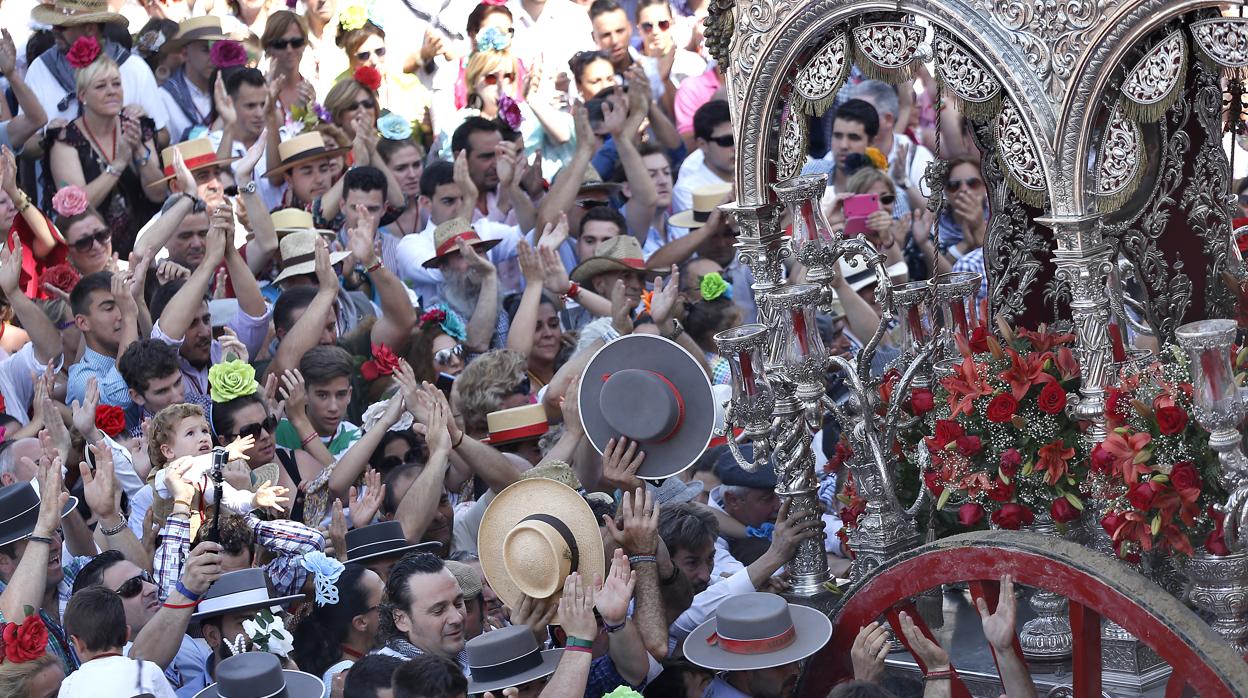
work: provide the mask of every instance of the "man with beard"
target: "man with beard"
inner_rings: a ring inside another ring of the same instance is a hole
[[[207,250],[203,260],[186,281],[174,281],[160,288],[152,300],[152,315],[159,318],[153,326],[151,337],[179,349],[186,400],[205,407],[210,406],[208,369],[225,358],[226,348],[243,360],[258,354],[263,347],[270,318],[270,311],[246,262],[232,243],[233,231],[232,212],[227,208],[220,208],[214,213],[212,225],[207,236]],[[211,317],[208,306],[210,284],[223,261],[239,304],[239,312],[227,325],[228,334],[220,341],[213,339]]]
[[[463,318],[468,318],[466,347],[471,355],[463,357],[467,363],[476,355],[506,345],[509,323],[507,315],[499,312],[500,294],[496,267],[482,254],[498,244],[498,240],[483,240],[465,219],[455,218],[440,225],[434,230],[435,256],[422,264],[426,268],[436,268],[443,277],[442,300]]]
[[[709,585],[715,560],[715,544],[719,536],[719,525],[713,514],[704,507],[690,502],[686,502],[661,509],[659,525],[660,536],[667,547],[670,559],[690,583],[695,594],[703,592]]]
[[[456,578],[438,557],[429,553],[415,552],[406,556],[394,566],[387,582],[386,593],[393,607],[393,624],[396,632],[377,653],[407,660],[426,654],[438,655],[457,662],[461,668],[466,669],[464,621],[467,616],[463,593]]]

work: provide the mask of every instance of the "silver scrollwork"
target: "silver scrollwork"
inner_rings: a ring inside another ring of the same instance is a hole
[[[1007,100],[997,120],[995,134],[998,153],[1007,175],[1006,180],[1022,201],[1033,206],[1042,206],[1047,197],[1047,188],[1044,170],[1041,160],[1016,107],[1012,101]]]
[[[893,22],[863,24],[853,30],[859,67],[865,73],[874,78],[896,83],[912,78],[915,60],[926,37],[926,28],[913,24]]]
[[[1145,53],[1128,72],[1121,89],[1124,100],[1120,105],[1126,115],[1137,120],[1152,122],[1161,118],[1165,111],[1181,95],[1187,64],[1187,49],[1182,30],[1177,30],[1165,37]]]
[[[1138,123],[1124,117],[1120,109],[1115,106],[1107,121],[1098,154],[1097,165],[1096,191],[1102,212],[1110,212],[1116,210],[1132,196],[1138,186],[1146,165],[1146,152],[1143,147],[1143,136]]]
[[[785,107],[781,122],[780,139],[776,165],[778,179],[785,180],[797,175],[805,161],[807,149],[807,118],[791,103]]]
[[[999,81],[968,51],[946,37],[940,32],[936,32],[933,41],[936,76],[954,100],[960,111],[969,118],[985,120],[995,117],[1000,110],[1002,87]]]
[[[1189,26],[1196,45],[1205,57],[1224,68],[1239,69],[1248,67],[1248,18],[1238,17],[1218,17],[1192,22]]]
[[[797,74],[793,89],[802,100],[804,113],[820,117],[832,101],[847,76],[850,62],[848,55],[848,35],[844,32],[837,32],[825,45]]]

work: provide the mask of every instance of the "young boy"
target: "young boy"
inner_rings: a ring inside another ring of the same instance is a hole
[[[361,438],[362,433],[356,425],[348,421],[348,416],[360,413],[353,379],[360,374],[350,353],[337,345],[319,345],[309,350],[300,360],[299,369],[305,381],[307,417],[316,433],[336,460]],[[289,421],[284,419],[278,426],[275,437],[279,446],[292,449],[304,448],[313,435],[307,434],[301,438]]]

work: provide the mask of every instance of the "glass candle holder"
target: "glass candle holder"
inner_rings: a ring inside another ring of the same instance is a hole
[[[779,323],[773,346],[773,362],[783,367],[787,375],[797,386],[796,394],[799,400],[808,403],[816,401],[824,394],[824,374],[827,357],[815,320],[815,311],[821,295],[821,288],[814,284],[786,285],[767,294],[767,299],[775,311]]]
[[[976,294],[983,280],[980,274],[973,272],[949,272],[933,277],[930,281],[935,305],[939,308],[938,329],[947,330],[952,338],[952,334],[957,334],[969,340],[977,322],[976,313]],[[956,352],[956,343],[950,342],[951,349]]]
[[[909,340],[910,350],[916,351],[927,343],[932,334],[931,320],[929,312],[929,308],[932,297],[932,288],[927,280],[893,284],[891,292],[894,311],[901,324],[905,338]]]
[[[837,252],[837,238],[822,209],[822,198],[826,189],[827,175],[817,174],[796,177],[771,185],[779,199],[789,207],[792,213],[792,244],[796,257],[808,269],[807,280],[811,283],[825,283],[834,277]]]
[[[751,436],[765,434],[769,426],[774,402],[772,391],[768,383],[765,366],[769,335],[767,326],[762,324],[746,324],[717,333],[714,338],[719,354],[727,360],[730,368],[734,420]]]
[[[1193,400],[1199,421],[1207,429],[1216,429],[1230,422],[1235,425],[1243,418],[1244,410],[1234,378],[1231,352],[1237,333],[1237,322],[1229,319],[1209,319],[1186,324],[1176,329],[1176,339],[1187,354],[1193,390]]]

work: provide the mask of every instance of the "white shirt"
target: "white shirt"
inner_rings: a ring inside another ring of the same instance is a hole
[[[909,146],[907,157],[909,161],[907,168],[907,176],[911,183],[926,197],[932,194],[923,179],[928,165],[934,158],[932,152],[922,145],[917,145],[905,134],[893,133],[892,148],[888,154],[888,160],[891,166],[898,154],[899,145],[904,143]]]
[[[709,185],[733,182],[724,179],[714,172],[705,164],[704,153],[700,148],[689,155],[681,167],[672,194],[672,213],[678,213],[692,208],[693,191]],[[668,235],[669,241],[678,239],[688,233],[688,229],[669,225]]]
[[[538,18],[531,17],[519,0],[508,0],[507,6],[513,16],[515,33],[511,51],[521,59],[525,66],[531,68],[541,62],[547,79],[552,79],[562,72],[571,75],[569,61],[578,52],[584,50],[596,50],[597,46],[593,39],[593,28],[586,11],[569,0],[547,0]],[[467,6],[473,3],[463,3]]]
[[[171,145],[184,141],[183,136],[193,124],[174,99],[170,92],[163,87],[159,89],[161,99],[168,115],[168,130]],[[203,118],[207,118],[212,109],[212,95],[202,91],[187,78],[185,83],[193,105]]]
[[[676,52],[671,73],[671,81],[677,88],[686,78],[701,75],[706,71],[707,61],[697,54],[681,48],[676,48]],[[630,47],[630,52],[635,60],[642,65],[652,86],[652,95],[656,100],[661,98],[665,93],[665,88],[659,71],[658,58],[647,56]]]
[[[669,626],[669,642],[673,641],[678,645],[699,625],[713,615],[722,601],[730,596],[756,591],[750,579],[748,569],[744,568],[730,577],[712,584],[694,597],[691,605]]]
[[[161,93],[151,70],[143,60],[136,56],[125,61],[120,67],[125,104],[139,104],[154,122],[157,130],[167,128],[169,118]],[[41,103],[50,121],[60,118],[68,122],[76,118],[80,112],[77,97],[71,97],[64,111],[58,108],[58,103],[68,94],[57,81],[43,60],[36,60],[30,67],[26,77],[26,81]]]
[[[746,567],[730,553],[728,541],[723,535],[715,540],[715,553],[714,564],[711,575],[712,579],[717,580],[732,576]],[[708,506],[724,512],[723,503],[723,485],[713,488],[708,495]]]
[[[99,696],[129,696],[144,692],[150,693],[157,698],[177,698],[159,666],[152,662],[143,661],[140,669],[137,661],[123,656],[111,656],[92,660],[85,663],[76,671],[64,679],[58,694],[60,698],[95,698]]]
[[[31,403],[35,391],[31,376],[39,377],[43,375],[46,366],[35,358],[33,342],[29,342],[19,350],[0,361],[0,394],[4,401],[4,411],[24,426],[30,421],[26,406]],[[53,369],[59,373],[64,357],[58,357]]]
[[[426,268],[422,265],[437,254],[434,239],[435,225],[431,219],[423,231],[405,236],[398,242],[395,254],[396,270],[400,278],[420,295],[422,307],[427,308],[441,299],[442,273],[437,268]],[[489,259],[496,265],[516,258],[518,243],[523,236],[518,226],[502,224],[482,218],[473,223],[474,228],[483,240],[501,240],[488,253]]]

